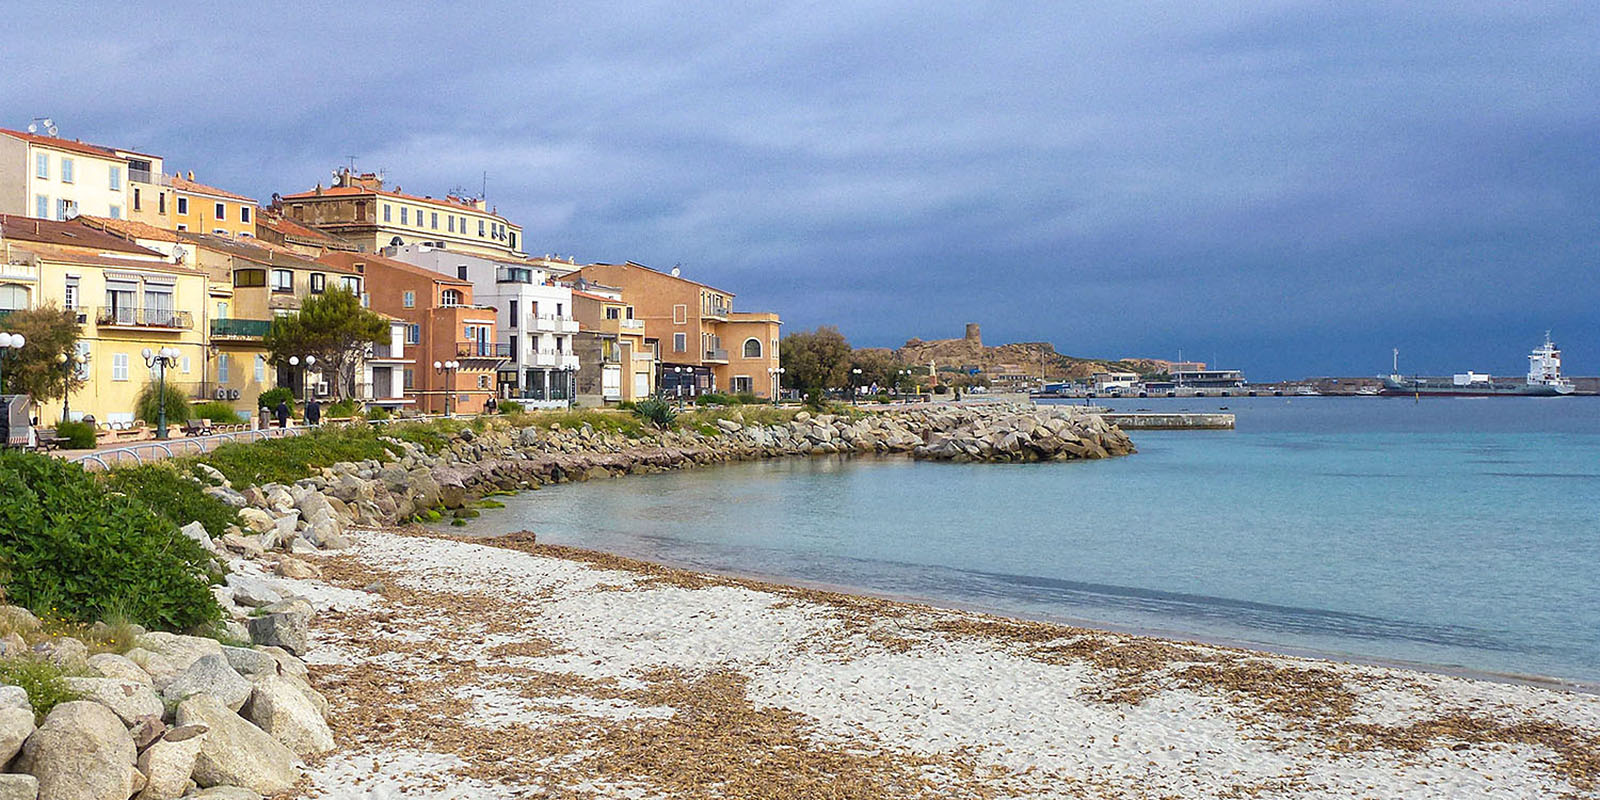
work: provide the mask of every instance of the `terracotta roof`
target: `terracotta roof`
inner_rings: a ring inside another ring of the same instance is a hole
[[[580,267],[562,278],[570,279],[575,276],[589,279],[589,275],[583,275],[584,271],[592,267],[615,267],[634,268],[646,271],[652,274],[701,287],[733,298],[735,293],[681,277],[672,275],[632,261],[628,261],[621,265],[602,263],[594,263]]]
[[[319,195],[316,190],[281,196],[283,201],[300,200],[314,200],[331,197],[349,197],[369,195],[383,196],[412,202],[436,205],[456,211],[464,211],[491,216],[504,221],[513,228],[521,228],[495,212],[479,209],[472,205],[453,201],[446,199],[422,197],[381,189],[374,189],[350,186],[324,188]]]
[[[355,245],[326,232],[264,209],[257,216],[257,225],[268,228],[288,238],[292,237],[304,240],[308,243],[329,246],[337,246],[343,249],[354,249]]]
[[[126,161],[126,158],[109,148],[82,142],[32,134],[26,132],[0,128],[0,133],[29,143],[115,160]]]
[[[257,239],[245,239],[185,232],[180,234],[181,240],[194,246],[240,258],[267,266],[277,266],[301,269],[324,268],[324,263],[287,248]],[[326,271],[356,274],[356,270],[334,267]]]
[[[168,242],[180,242],[178,234],[174,231],[132,220],[97,217],[84,215],[78,218],[86,224],[120,236],[130,241],[138,239]]]
[[[74,264],[187,274],[204,274],[202,271],[163,260],[151,260],[133,257],[133,253],[124,258],[116,253],[96,254],[87,254],[75,251],[69,248],[37,243],[18,244],[15,250],[33,253],[43,259]]]
[[[252,198],[200,183],[175,175],[172,179],[172,187],[176,190],[225,198],[255,204],[256,200]]]
[[[582,297],[606,303],[611,303],[626,304],[626,300],[619,300],[591,293],[576,289],[571,289],[571,294],[576,297]]]
[[[117,235],[99,229],[81,220],[58,221],[44,220],[12,215],[0,215],[0,232],[6,240],[17,242],[29,242],[107,251],[125,252],[137,255],[167,258],[163,254],[137,245]]]
[[[470,281],[462,280],[440,272],[370,253],[358,253],[330,252],[316,259],[320,263],[344,267],[353,271],[356,264],[375,265],[430,279],[436,282],[456,286],[473,286]]]

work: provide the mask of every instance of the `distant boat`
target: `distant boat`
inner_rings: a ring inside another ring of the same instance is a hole
[[[1381,387],[1374,385],[1363,385],[1356,390],[1355,394],[1358,396],[1377,396],[1381,394]]]
[[[1383,379],[1382,395],[1486,396],[1564,396],[1574,393],[1574,383],[1561,375],[1561,352],[1546,333],[1544,342],[1530,353],[1528,374],[1523,381],[1496,380],[1490,374],[1471,371],[1446,377],[1408,377],[1398,374],[1398,351],[1395,351],[1394,371]]]

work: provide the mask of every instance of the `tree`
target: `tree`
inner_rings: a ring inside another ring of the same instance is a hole
[[[825,389],[844,387],[848,382],[852,350],[850,344],[834,326],[822,326],[811,332],[800,331],[784,336],[780,348],[780,361],[784,370],[783,381],[785,386],[798,389],[813,399],[819,399]]]
[[[383,317],[363,307],[355,294],[344,289],[330,289],[325,293],[307,298],[298,313],[276,318],[263,339],[273,364],[281,367],[289,365],[289,357],[316,357],[316,371],[330,376],[334,394],[340,397],[353,396],[356,382],[355,373],[367,346],[381,342],[388,337],[389,323]]]
[[[851,356],[851,369],[861,369],[861,375],[854,377],[857,386],[870,386],[875,384],[883,390],[888,390],[896,386],[899,380],[898,371],[903,368],[891,351],[880,348],[855,349]]]
[[[74,356],[80,331],[75,311],[62,309],[51,302],[38,308],[13,311],[0,319],[0,330],[25,336],[26,346],[18,350],[6,350],[0,369],[0,393],[30,394],[35,402],[58,399],[68,391],[80,388],[85,383],[79,372],[58,361],[58,356]]]

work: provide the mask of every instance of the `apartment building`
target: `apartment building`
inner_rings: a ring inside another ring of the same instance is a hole
[[[491,258],[523,260],[522,229],[499,215],[481,199],[450,196],[439,198],[406,194],[397,186],[388,189],[381,178],[371,173],[356,174],[340,168],[332,186],[274,198],[272,211],[307,226],[317,228],[353,243],[362,251],[377,253],[385,248],[419,244]]]
[[[635,317],[635,310],[618,288],[604,286],[580,279],[574,282],[572,292],[574,314],[581,329],[573,341],[580,365],[576,375],[577,400],[587,405],[636,401],[651,396],[655,390],[655,368],[654,347],[645,343],[645,323]]]
[[[143,163],[160,162],[159,158],[58,137],[0,128],[0,213],[49,220],[64,221],[80,215],[120,218],[127,217],[129,203],[130,157],[136,157]]]
[[[359,252],[357,245],[323,231],[284,217],[272,208],[257,209],[255,236],[260,240],[287,248],[303,255],[315,258],[327,251]]]
[[[623,264],[589,264],[572,273],[571,278],[618,288],[635,308],[635,318],[643,321],[646,345],[654,345],[658,369],[657,388],[669,396],[691,396],[709,392],[748,392],[768,399],[775,393],[780,317],[774,312],[733,312],[732,293],[629,261]]]
[[[402,367],[404,391],[419,410],[429,413],[482,411],[486,401],[497,394],[497,374],[510,348],[496,339],[497,309],[475,303],[473,282],[373,253],[329,252],[316,259],[319,263],[360,273],[365,279],[372,309],[400,321],[405,325],[403,343],[416,364]]]
[[[476,302],[497,309],[498,341],[505,344],[506,361],[500,365],[496,383],[499,397],[534,407],[563,407],[569,403],[581,361],[573,346],[581,326],[573,314],[574,304],[571,288],[552,282],[546,271],[530,266],[530,262],[485,258],[425,245],[412,245],[384,250],[392,258],[473,283]]]
[[[197,182],[192,171],[185,176],[175,174],[170,181],[173,204],[170,226],[173,230],[235,237],[254,237],[256,232],[255,218],[257,203],[255,199]]]

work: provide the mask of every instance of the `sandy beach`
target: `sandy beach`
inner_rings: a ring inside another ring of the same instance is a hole
[[[1595,797],[1600,786],[1600,697],[1539,687],[1109,633],[707,575],[534,542],[527,534],[475,542],[403,531],[356,532],[354,549],[320,558],[324,581],[281,581],[319,607],[309,656],[314,682],[332,702],[340,750],[312,766],[302,796],[327,798],[457,797],[786,798],[978,797],[1147,798],[1490,798]]]

